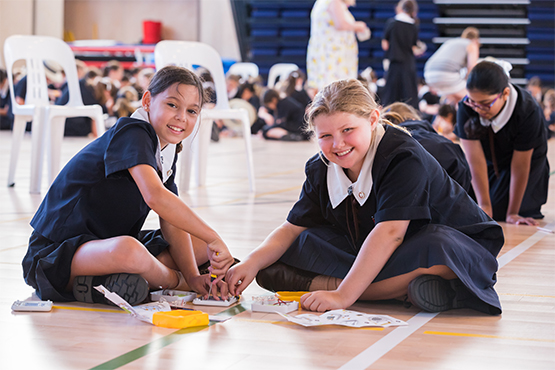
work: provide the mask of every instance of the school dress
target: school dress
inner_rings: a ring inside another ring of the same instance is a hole
[[[432,156],[415,140],[406,133],[387,125],[376,149],[369,150],[358,181],[352,184],[342,169],[332,163],[326,164],[317,154],[306,163],[306,178],[300,197],[287,217],[288,222],[306,228],[279,260],[294,267],[323,275],[344,278],[349,271],[364,241],[375,225],[383,221],[398,220],[411,220],[404,239],[374,280],[376,282],[410,272],[420,267],[427,268],[436,265],[445,265],[452,269],[470,293],[479,299],[479,310],[492,314],[501,314],[501,305],[493,287],[496,281],[497,262],[496,257],[504,243],[502,228],[484,213],[459,185],[451,179]],[[354,197],[357,204],[359,238],[352,237],[353,223],[349,207]],[[349,195],[349,187],[354,195]]]
[[[457,114],[457,123],[454,131],[456,135],[462,139],[471,140],[480,140],[488,168],[489,190],[493,211],[493,218],[498,221],[505,221],[508,208],[512,157],[515,150],[520,151],[533,150],[529,177],[519,213],[523,217],[542,218],[541,207],[547,200],[549,180],[549,164],[547,158],[547,132],[545,128],[543,112],[532,96],[522,88],[511,84],[511,92],[510,97],[516,97],[513,108],[507,103],[498,116],[507,115],[506,123],[501,122],[497,125],[480,119],[479,115],[472,109],[461,102]],[[473,121],[475,126],[484,128],[480,137],[469,136],[465,129]],[[494,152],[498,175],[496,175],[492,152]],[[490,133],[491,129],[492,143],[490,143]]]
[[[330,13],[328,10],[331,0],[317,0],[312,8],[310,16],[311,20],[310,37],[307,49],[307,85],[312,88],[322,89],[329,84],[338,80],[356,78],[358,73],[358,46],[354,32],[345,30],[341,31],[336,29]],[[354,23],[355,19],[347,9],[345,11],[345,17]]]
[[[390,63],[386,77],[386,81],[381,98],[381,104],[384,106],[397,102],[402,102],[411,105],[418,110],[418,98],[417,77],[416,62],[412,47],[417,45],[418,37],[418,30],[413,19],[403,13],[387,21],[385,26],[384,37],[389,43],[389,47],[387,54]]]
[[[88,145],[72,158],[56,178],[30,223],[34,230],[30,238],[29,247],[22,264],[26,283],[35,288],[38,296],[43,300],[64,301],[75,300],[72,293],[64,291],[69,281],[72,258],[77,248],[88,241],[104,239],[126,235],[138,238],[154,256],[166,249],[168,244],[162,237],[160,231],[143,231],[142,227],[150,210],[128,170],[130,168],[140,164],[150,165],[157,170],[166,188],[177,195],[177,187],[174,181],[177,155],[168,155],[168,161],[173,160],[171,164],[162,165],[157,158],[163,161],[160,151],[158,138],[151,124],[143,120],[135,118],[121,118],[109,131]]]
[[[400,125],[408,130],[411,134],[439,163],[446,171],[450,177],[454,179],[468,194],[473,194],[470,169],[464,153],[459,145],[444,137],[438,134],[428,121],[411,121],[402,122]]]

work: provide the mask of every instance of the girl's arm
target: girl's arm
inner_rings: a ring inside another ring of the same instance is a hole
[[[312,311],[324,311],[332,309],[345,308],[351,306],[363,293],[370,285],[397,248],[403,242],[410,220],[400,220],[398,221],[386,221],[378,223],[367,237],[363,244],[359,253],[356,258],[354,263],[347,275],[335,291],[318,291],[305,294],[301,299],[302,306]]]
[[[467,76],[476,63],[479,57],[479,45],[477,42],[471,41],[467,47],[466,49],[467,53]]]
[[[161,218],[160,219],[160,227],[163,237],[169,244],[168,250],[172,259],[175,263],[179,271],[181,271],[187,283],[192,290],[207,296],[208,290],[206,289],[207,283],[206,279],[200,275],[197,264],[190,234],[172,225],[168,222]]]
[[[201,219],[177,196],[169,190],[165,188],[154,168],[148,165],[138,165],[128,169],[138,187],[140,192],[148,206],[162,218],[177,228],[182,230],[206,242],[209,251],[208,256],[213,266],[217,265],[224,268],[219,268],[218,271],[212,271],[217,275],[223,275],[229,266],[233,263],[233,259],[227,247],[218,234]]]
[[[519,216],[519,212],[528,181],[531,164],[533,149],[526,151],[514,151],[512,160],[511,161],[511,172],[509,194],[509,200],[506,218],[506,223],[519,224],[538,225],[538,222],[531,218]]]
[[[382,39],[381,42],[381,46],[384,51],[387,51],[389,48],[389,44],[388,40],[384,39]]]
[[[269,266],[278,260],[284,254],[294,241],[306,228],[294,225],[286,221],[269,235],[260,246],[253,251],[240,263],[229,269],[226,275],[226,281],[229,286],[231,295],[239,295],[252,281],[260,270]],[[240,284],[237,283],[241,280]]]
[[[347,7],[343,1],[339,0],[332,0],[328,7],[328,11],[332,19],[335,29],[339,31],[347,31],[360,32],[364,31],[367,27],[365,23],[361,21],[357,21],[353,23],[346,15],[348,11]]]
[[[488,177],[487,164],[483,150],[480,141],[474,140],[461,139],[460,142],[463,149],[470,168],[472,178],[471,182],[477,198],[477,201],[482,210],[491,217],[492,215],[492,207],[489,192],[489,181]]]

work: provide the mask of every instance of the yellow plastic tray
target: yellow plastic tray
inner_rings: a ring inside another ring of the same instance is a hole
[[[205,326],[209,325],[209,315],[201,311],[195,311],[173,310],[174,311],[162,312],[157,312],[153,314],[153,324],[160,327],[180,329],[188,327]]]
[[[284,301],[295,301],[300,302],[300,298],[305,294],[310,292],[307,291],[279,291],[275,293],[277,297],[278,298]]]

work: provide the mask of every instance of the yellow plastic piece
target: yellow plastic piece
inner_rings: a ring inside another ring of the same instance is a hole
[[[284,301],[295,301],[300,302],[300,298],[305,294],[310,293],[307,291],[278,291],[280,292],[276,292],[276,297]]]
[[[157,326],[168,328],[180,329],[188,327],[205,326],[209,325],[209,315],[201,311],[195,311],[173,310],[174,311],[162,312],[157,312],[153,314],[153,324]]]

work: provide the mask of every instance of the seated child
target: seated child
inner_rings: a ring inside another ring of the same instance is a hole
[[[247,256],[244,261],[228,270],[226,279],[232,294],[239,294],[256,278],[259,285],[271,291],[310,291],[301,297],[301,304],[306,310],[319,311],[348,308],[358,300],[373,300],[406,299],[420,309],[436,312],[457,308],[470,308],[493,315],[502,313],[499,298],[493,287],[496,282],[497,256],[504,243],[503,229],[483,211],[422,146],[403,129],[389,124],[381,118],[381,113],[370,92],[357,80],[338,80],[322,89],[307,110],[307,120],[317,139],[320,152],[309,159],[305,167],[306,177],[299,199],[290,211],[286,221],[271,233],[261,245]]]
[[[304,130],[304,107],[291,97],[286,97],[281,99],[279,93],[273,89],[268,89],[263,95],[263,106],[259,110],[259,117],[263,119],[266,124],[262,129],[264,138],[271,140],[294,141],[299,141],[308,140],[309,136]]]
[[[192,72],[181,67],[169,66],[157,71],[142,98],[142,106],[129,118],[120,118],[113,127],[74,156],[56,178],[31,222],[33,229],[27,252],[22,264],[26,283],[36,289],[37,296],[43,300],[106,303],[104,297],[93,288],[101,284],[133,305],[140,303],[148,296],[149,289],[165,288],[196,291],[207,298],[210,284],[213,292],[220,292],[222,298],[228,295],[227,284],[221,280],[234,260],[220,236],[194,213],[178,196],[175,175],[177,155],[181,150],[182,141],[192,133],[205,100],[201,80]],[[159,214],[160,230],[142,230],[150,209]],[[209,274],[200,274],[198,266],[206,263],[210,264],[209,272],[218,276],[212,283]]]
[[[456,122],[456,115],[457,113],[455,107],[449,104],[442,104],[438,110],[437,114],[433,122],[433,126],[436,131],[441,135],[445,137],[454,142],[458,142],[458,137],[455,135],[454,130]]]

